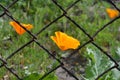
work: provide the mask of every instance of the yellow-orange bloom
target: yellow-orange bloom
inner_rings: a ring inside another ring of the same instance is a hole
[[[14,28],[16,32],[20,35],[24,34],[26,31],[18,24],[14,21],[11,21],[9,24]],[[28,30],[29,30],[34,27],[30,24],[22,24],[22,23],[20,24]]]
[[[80,44],[80,42],[76,39],[72,37],[67,35],[68,34],[66,34],[62,32],[59,31],[55,32],[55,34],[57,36],[51,36],[51,38],[57,45],[60,49],[64,51],[65,50],[72,49],[76,49]]]
[[[114,10],[114,9],[107,8],[106,11],[109,17],[112,19],[118,16],[120,15],[118,14],[120,14],[118,10]]]

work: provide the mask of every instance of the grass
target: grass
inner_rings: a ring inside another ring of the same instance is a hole
[[[22,23],[28,23],[33,24],[34,28],[30,31],[35,34],[40,30],[46,25],[62,14],[62,11],[54,4],[49,0],[37,0],[31,1],[33,0],[28,0],[24,1],[20,0],[14,5],[9,9],[11,14],[12,14],[15,19]],[[8,60],[8,66],[16,69],[18,73],[21,77],[25,77],[31,73],[38,73],[43,74],[47,72],[58,65],[60,64],[51,58],[48,54],[35,43],[33,42],[20,51],[14,56]],[[67,15],[69,16],[77,23],[83,28],[84,28],[86,32],[90,34],[91,36],[105,24],[111,20],[108,16],[105,10],[108,8],[112,7],[111,5],[106,2],[97,1],[99,2],[94,5],[94,3],[93,5],[94,0],[84,0],[84,1],[77,3],[74,7],[69,10]],[[53,36],[55,31],[63,31],[68,34],[76,38],[80,41],[82,46],[87,40],[88,42],[89,38],[71,22],[71,21],[64,17],[60,19],[40,34],[36,37],[38,37],[38,41],[51,52],[57,51],[56,52],[61,55],[65,53],[67,53],[60,50],[56,46],[50,38],[51,34]],[[27,33],[24,34],[20,36],[14,30],[9,24],[9,21],[11,21],[10,17],[9,19],[6,15],[0,18],[0,34],[1,32],[0,39],[0,43],[1,41],[0,48],[0,55],[2,55],[2,57],[6,58],[13,52],[27,42],[33,38]],[[85,73],[83,77],[86,79],[92,80],[94,79],[104,71],[113,65],[113,63],[101,52],[91,44],[90,44],[82,48],[78,53],[82,55],[87,59],[87,63],[85,69]],[[119,47],[120,47],[120,41],[116,39],[119,34],[119,24],[120,20],[117,20],[108,27],[99,33],[95,38],[95,43],[97,44],[106,51],[111,53],[110,54],[115,60],[119,60],[119,53],[117,52]],[[119,76],[115,77],[115,75],[119,72],[115,70],[111,70],[111,71],[104,75],[100,80],[107,80],[112,79],[112,80],[116,79],[120,79],[120,77]],[[12,74],[8,72],[5,68],[1,68],[0,73],[0,80],[3,76],[7,75],[9,76],[11,80],[16,79]],[[75,1],[71,0],[64,0],[66,1],[58,0],[59,4],[63,6],[65,9],[71,4]],[[12,1],[0,1],[0,3],[6,6]],[[116,3],[117,6],[120,6],[120,5]],[[0,14],[2,12],[2,8],[1,10]],[[103,67],[106,66],[105,68]]]

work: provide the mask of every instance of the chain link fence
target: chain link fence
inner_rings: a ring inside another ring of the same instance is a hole
[[[12,67],[12,69],[8,67],[8,63],[7,60],[13,57],[14,57],[14,55],[18,54],[17,52],[21,51],[23,48],[29,45],[33,42],[34,42],[41,48],[45,51],[54,59],[60,63],[60,65],[59,65],[45,74],[45,75],[40,78],[39,80],[42,80],[47,76],[56,70],[61,67],[64,70],[71,76],[75,79],[78,80],[80,79],[72,73],[65,67],[64,68],[64,63],[54,55],[52,54],[54,53],[52,53],[42,45],[41,44],[38,40],[37,36],[41,34],[43,32],[49,27],[57,21],[63,17],[67,18],[70,21],[77,27],[86,35],[88,36],[89,40],[90,41],[88,41],[72,52],[68,57],[70,57],[74,55],[82,48],[86,46],[86,45],[91,43],[97,48],[113,62],[114,62],[114,65],[110,68],[105,71],[99,75],[96,79],[97,80],[104,75],[113,69],[116,69],[120,71],[118,62],[113,58],[112,57],[112,56],[105,51],[98,45],[95,43],[94,42],[94,38],[102,31],[107,27],[118,19],[120,18],[120,16],[119,16],[107,23],[98,30],[97,29],[96,33],[92,36],[86,32],[83,28],[70,17],[67,14],[68,10],[72,8],[76,4],[81,2],[81,0],[77,0],[73,3],[66,9],[63,8],[62,5],[61,5],[56,1],[58,0],[51,0],[52,3],[56,5],[56,7],[58,7],[61,11],[62,9],[63,14],[59,16],[51,22],[46,25],[40,30],[39,29],[38,33],[34,34],[22,26],[19,21],[17,21],[9,11],[9,9],[19,1],[20,0],[14,0],[13,2],[6,7],[1,4],[0,3],[0,7],[4,10],[3,11],[0,15],[0,18],[4,16],[5,15],[14,21],[18,24],[25,30],[26,30],[27,34],[28,32],[31,37],[32,35],[32,39],[27,42],[27,43],[22,45],[19,49],[17,49],[6,58],[3,58],[1,54],[0,56],[0,60],[2,63],[0,66],[0,68],[4,67],[18,79],[21,80],[23,79],[16,73],[18,71],[15,71]],[[106,1],[114,7],[120,12],[120,9],[114,4],[114,0],[104,0]],[[94,2],[96,3],[97,0]]]

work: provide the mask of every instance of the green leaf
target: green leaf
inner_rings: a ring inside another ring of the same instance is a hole
[[[25,80],[39,80],[43,75],[44,74],[33,73],[29,75],[22,79]],[[48,75],[42,80],[58,80],[57,76],[55,74],[52,73]]]
[[[42,80],[58,80],[57,76],[53,74],[51,74],[47,76]]]
[[[31,74],[25,77],[23,80],[39,80],[41,76],[42,77],[43,76],[37,73],[32,73],[34,74]]]
[[[85,79],[86,78],[90,80],[94,80],[97,76],[98,78],[98,74],[99,75],[105,71],[106,69],[110,68],[113,64],[109,59],[109,58],[104,55],[96,48],[94,48],[94,47],[89,45],[90,47],[91,48],[87,48],[87,54],[86,54],[88,58],[88,63],[86,67]],[[102,77],[102,80],[107,80],[112,77],[110,75],[112,74],[108,74],[104,77]]]

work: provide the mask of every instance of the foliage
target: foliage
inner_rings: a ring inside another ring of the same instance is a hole
[[[39,73],[45,73],[56,67],[58,64],[58,62],[54,60],[42,49],[35,43],[31,43],[31,44],[27,46],[22,50],[18,52],[10,59],[8,59],[8,66],[16,69],[21,77],[24,77],[24,80],[35,80],[40,78],[40,77],[44,75]],[[63,12],[54,4],[53,4],[51,0],[19,0],[16,4],[12,6],[9,10],[13,17],[19,22],[29,24],[27,23],[33,24],[34,28],[30,31],[35,34],[37,33],[48,24],[54,20],[54,19],[63,14]],[[92,36],[105,24],[110,21],[110,19],[106,13],[105,11],[107,7],[108,8],[112,7],[111,5],[106,2],[97,0],[82,0],[82,1],[78,3],[68,11],[67,15],[82,27],[88,33]],[[62,31],[69,35],[74,37],[80,41],[81,45],[82,45],[87,41],[89,40],[88,36],[87,36],[69,20],[65,17],[63,17],[57,21],[46,29],[45,31],[40,33],[37,37],[39,42],[52,53],[52,52],[56,52],[59,54],[64,53],[62,54],[67,53],[60,50],[56,46],[52,41],[50,38],[51,34],[53,36],[55,31]],[[19,36],[9,24],[10,18],[6,16],[0,18],[0,43],[1,41],[0,48],[0,55],[2,55],[4,59],[5,58],[6,58],[17,49],[27,42],[32,39],[30,35],[26,33],[21,36]],[[82,52],[88,62],[87,61],[84,79],[89,80],[93,80],[99,75],[107,69],[113,66],[113,62],[111,62],[109,58],[92,45],[90,44],[91,45],[86,45],[86,46]],[[117,20],[102,31],[95,37],[94,42],[107,52],[111,52],[110,54],[115,60],[119,60],[120,54],[120,48],[119,50],[120,44],[120,40],[118,40],[120,32],[118,30],[120,26],[119,27],[120,20]],[[113,69],[102,77],[101,76],[100,80],[119,80],[120,78],[117,70]],[[75,1],[73,0],[57,0],[60,5],[65,9]],[[4,75],[9,75],[10,79],[12,80],[16,79],[13,75],[8,72],[5,68],[0,68],[0,80]],[[55,73],[51,73],[53,74],[48,75],[44,80],[57,80]],[[0,3],[5,6],[8,6],[8,4],[12,3],[13,0],[0,0]],[[3,11],[0,7],[0,13],[4,12]],[[116,5],[120,6],[117,2]],[[81,51],[78,52],[81,54]]]
[[[34,73],[32,74],[31,74],[27,76],[24,78],[22,79],[25,80],[39,80],[43,75],[42,74]],[[58,80],[56,76],[52,74],[51,74],[47,76],[43,79],[46,80]]]

